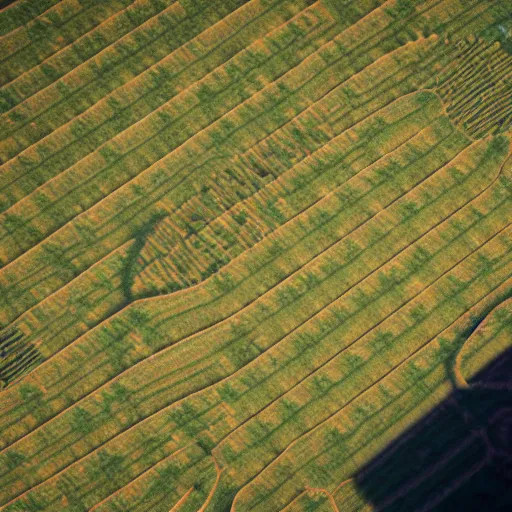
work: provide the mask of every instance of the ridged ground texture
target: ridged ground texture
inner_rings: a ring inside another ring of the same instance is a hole
[[[479,386],[470,379],[512,346],[511,318],[512,4],[486,0],[88,0],[16,0],[0,11],[2,141],[0,148],[0,505],[5,512],[70,511],[367,511],[377,509],[360,482],[369,462],[453,393]],[[417,496],[403,510],[434,510],[489,454],[482,437],[473,436],[446,452],[411,484],[400,486],[400,467],[387,474],[382,489],[386,510],[402,510],[404,496]],[[451,430],[432,429],[439,443],[449,442]],[[439,482],[460,474],[445,490]]]

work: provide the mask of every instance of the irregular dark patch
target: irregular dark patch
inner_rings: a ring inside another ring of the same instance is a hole
[[[479,512],[485,510],[496,512],[512,509],[512,410],[512,349],[506,352],[472,379],[470,383],[486,384],[498,381],[509,386],[502,389],[488,389],[477,387],[455,391],[423,419],[383,451],[356,476],[356,483],[364,498],[382,512],[445,511]]]
[[[0,389],[5,387],[18,378],[43,362],[44,358],[38,349],[30,343],[26,342],[24,333],[23,333],[15,327],[6,329],[0,333]]]
[[[453,45],[453,58],[450,63],[438,76],[436,89],[445,104],[447,113],[454,123],[476,140],[491,134],[497,134],[505,132],[512,127],[512,76],[509,71],[512,67],[512,56],[508,53],[497,43],[492,44],[476,38],[472,38]]]
[[[167,214],[163,212],[156,212],[135,234],[134,239],[134,243],[131,245],[125,258],[125,263],[122,270],[121,281],[121,285],[125,298],[126,303],[129,303],[133,301],[133,296],[132,289],[137,272],[137,268],[136,266],[137,260],[145,244],[147,239],[153,232],[157,224],[167,216]]]

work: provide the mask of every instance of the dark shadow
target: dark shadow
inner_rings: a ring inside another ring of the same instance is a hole
[[[1,1],[0,2],[0,10],[6,8],[18,0],[3,0]]]
[[[382,452],[355,477],[357,487],[367,501],[372,503],[377,510],[388,512],[417,512],[424,511],[447,512],[491,512],[512,511],[512,350],[511,348],[469,381],[469,389],[457,389],[425,417]]]
[[[130,303],[134,300],[132,289],[137,272],[137,261],[145,245],[148,238],[154,231],[157,226],[167,215],[165,212],[156,212],[151,217],[144,225],[137,229],[134,235],[134,241],[130,247],[124,261],[124,265],[121,271],[121,286],[125,299],[124,304],[118,308],[120,309]]]

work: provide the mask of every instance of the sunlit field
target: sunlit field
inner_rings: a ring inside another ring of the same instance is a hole
[[[474,490],[492,512],[509,505],[498,485],[506,470],[482,477],[489,468],[510,466],[511,446],[502,440],[511,427],[512,382],[504,369],[512,344],[512,2],[495,0],[14,0],[0,10],[0,164],[0,510],[7,512],[278,512],[406,512],[474,510],[456,500]]]

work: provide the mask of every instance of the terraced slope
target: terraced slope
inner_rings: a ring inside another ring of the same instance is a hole
[[[6,511],[189,511],[436,510],[495,454],[464,420],[464,405],[447,416],[447,434],[439,439],[440,455],[409,481],[410,467],[378,462],[393,459],[385,450],[453,394],[471,389],[481,370],[510,348],[512,129],[512,56],[507,52],[512,10],[506,3],[474,0],[200,0],[55,1],[35,3],[19,0],[0,12],[2,126],[0,188],[0,508]],[[508,383],[482,385],[488,393],[511,393]],[[373,491],[374,474],[387,476],[377,493]],[[412,446],[422,454],[423,437]]]

